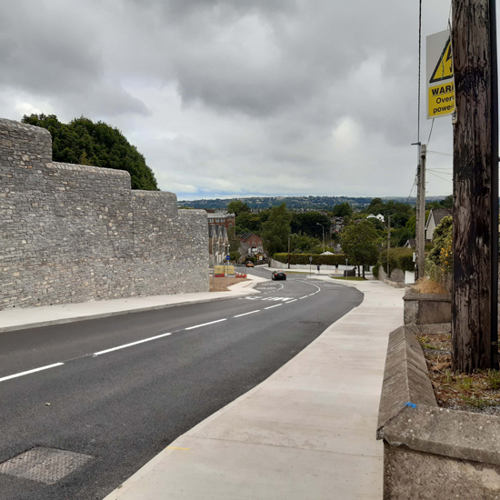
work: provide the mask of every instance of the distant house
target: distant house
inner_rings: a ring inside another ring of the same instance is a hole
[[[334,233],[338,233],[342,232],[344,225],[344,218],[342,217],[332,217],[331,219],[330,234],[331,235]]]
[[[416,246],[416,239],[409,239],[404,246],[404,248],[415,248]]]
[[[227,254],[229,250],[229,243],[227,230],[224,226],[220,225],[208,225],[209,237],[209,261],[211,266],[223,263]]]
[[[235,226],[235,214],[232,214],[224,212],[216,212],[211,210],[207,210],[208,222],[209,225],[214,225],[223,226],[227,229],[232,226]]]
[[[257,235],[248,231],[240,236],[240,241],[239,252],[242,257],[263,255],[264,252],[263,248],[263,244],[261,238]]]
[[[381,221],[382,222],[386,221],[385,220],[384,216],[382,214],[372,215],[374,214],[370,214],[366,217],[367,219],[371,218],[375,218]]]
[[[425,239],[428,241],[432,241],[435,228],[439,225],[442,219],[447,216],[452,215],[452,210],[447,208],[435,208],[431,210],[428,218],[425,225]]]

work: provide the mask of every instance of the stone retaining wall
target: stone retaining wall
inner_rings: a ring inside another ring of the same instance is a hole
[[[438,408],[432,386],[427,374],[427,368],[423,353],[411,327],[401,327],[390,334],[379,413],[377,438],[384,440],[384,499],[450,499],[491,500],[500,498],[500,417]]]
[[[451,294],[421,294],[411,289],[406,292],[403,298],[404,302],[404,322],[405,326],[414,326],[418,329],[430,333],[444,333],[451,332]]]
[[[208,291],[208,237],[206,212],[197,210],[177,210],[176,194],[166,192],[132,191],[130,187],[130,175],[125,171],[52,162],[51,136],[47,130],[0,118],[0,309],[136,296]]]

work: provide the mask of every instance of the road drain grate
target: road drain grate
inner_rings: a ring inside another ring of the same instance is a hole
[[[55,483],[69,474],[81,467],[94,457],[64,450],[41,447],[36,447],[0,464],[0,473],[26,479],[32,480],[50,485]]]

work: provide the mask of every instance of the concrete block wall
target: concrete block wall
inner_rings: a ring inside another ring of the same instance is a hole
[[[176,194],[166,192],[132,191],[128,172],[87,166],[52,162],[51,136],[47,130],[0,118],[0,309],[138,296],[208,291],[208,241],[206,212],[198,210],[177,210]]]

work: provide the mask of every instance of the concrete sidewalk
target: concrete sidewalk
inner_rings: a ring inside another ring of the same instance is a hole
[[[403,323],[403,291],[376,281],[343,283],[356,287],[365,294],[363,303],[331,326],[309,346],[264,382],[210,417],[176,440],[110,495],[105,500],[187,499],[253,499],[299,499],[330,500],[381,499],[383,478],[382,443],[375,440],[377,417],[384,367],[388,334]],[[322,275],[319,279],[332,280]]]
[[[187,304],[198,303],[242,297],[251,294],[259,293],[251,288],[255,283],[268,280],[256,276],[248,275],[248,281],[241,282],[230,287],[230,292],[189,293],[172,295],[164,295],[145,297],[133,297],[99,301],[91,301],[83,303],[54,305],[23,309],[19,308],[4,310],[0,311],[0,333],[31,327],[47,326],[56,324],[69,323],[83,320],[99,318],[134,312],[151,310]]]

